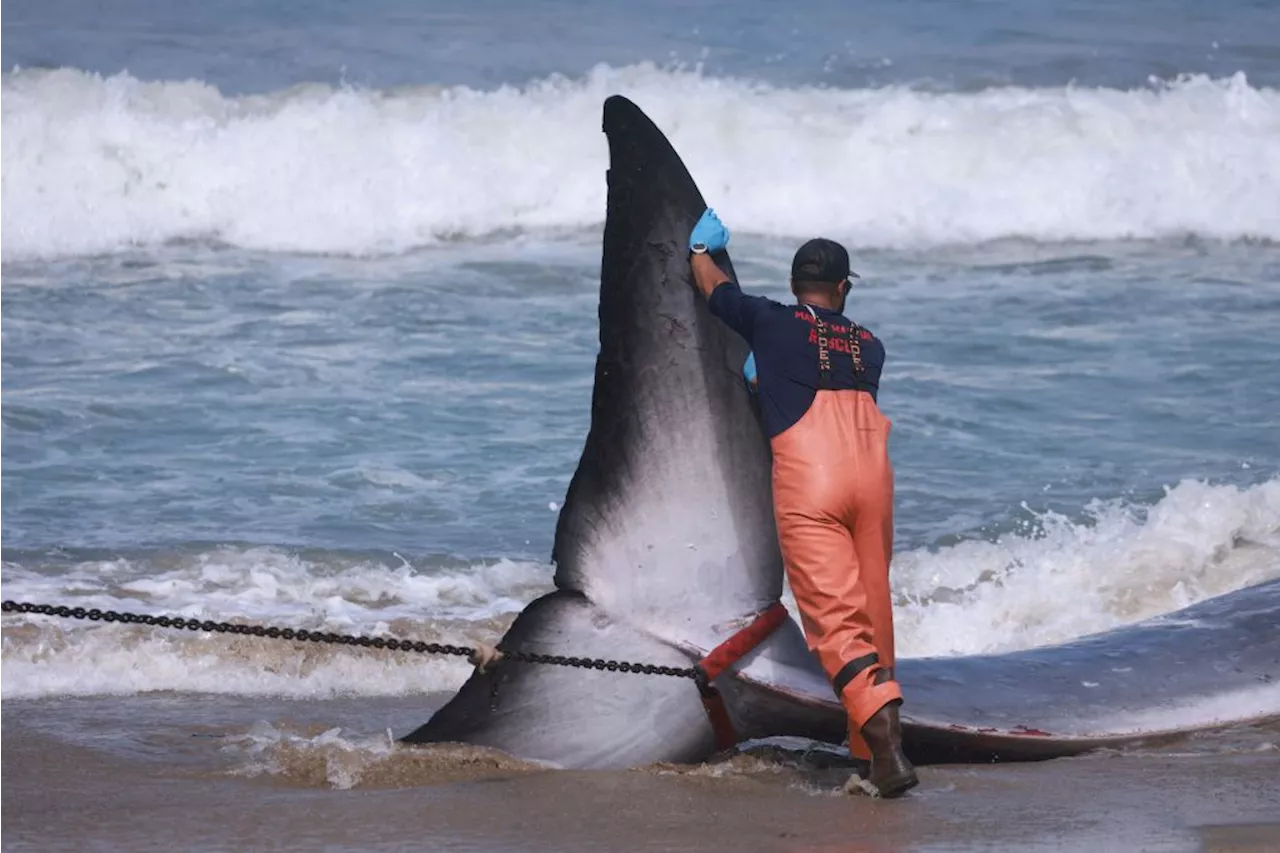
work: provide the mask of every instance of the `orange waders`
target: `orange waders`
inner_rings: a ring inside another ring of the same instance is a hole
[[[809,647],[815,652],[849,716],[850,752],[866,760],[871,754],[860,733],[862,726],[887,703],[903,696],[892,676],[894,661],[893,617],[888,575],[893,539],[893,472],[886,448],[891,426],[868,391],[830,389],[829,327],[810,309],[817,324],[821,383],[811,407],[799,421],[772,439],[774,507],[781,551]],[[862,372],[858,341],[859,327],[851,327],[850,346],[856,376]]]

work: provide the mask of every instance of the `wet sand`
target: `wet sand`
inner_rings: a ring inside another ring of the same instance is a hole
[[[922,767],[920,787],[900,801],[879,801],[837,793],[849,771],[768,747],[695,767],[655,767],[626,771],[549,771],[478,749],[362,747],[321,736],[326,723],[365,719],[365,742],[375,744],[380,723],[422,714],[417,703],[229,701],[225,698],[6,701],[3,708],[3,849],[11,850],[631,851],[918,851],[1055,850],[1280,851],[1280,731],[1274,725],[1162,747],[1158,752],[1110,753],[1029,764]],[[253,720],[268,720],[291,737],[265,748],[244,746]]]

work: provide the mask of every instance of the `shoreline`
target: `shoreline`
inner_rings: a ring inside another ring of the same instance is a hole
[[[354,741],[326,741],[324,722],[379,708],[377,701],[200,703],[207,715],[197,724],[154,714],[183,710],[179,702],[110,698],[76,701],[70,713],[55,700],[4,703],[4,850],[389,850],[508,851],[687,850],[691,851],[1064,850],[1259,851],[1280,849],[1280,755],[1275,728],[1245,730],[1232,737],[1192,738],[1172,750],[1094,753],[1074,758],[1019,764],[952,764],[920,767],[921,785],[901,800],[881,801],[836,793],[848,770],[787,759],[783,751],[763,749],[696,766],[659,766],[622,771],[551,771],[471,747],[379,748],[372,723]],[[275,771],[247,771],[241,743],[252,719],[269,720],[298,734],[258,752]],[[332,783],[344,760],[351,763],[345,790]],[[221,715],[226,725],[208,725]]]

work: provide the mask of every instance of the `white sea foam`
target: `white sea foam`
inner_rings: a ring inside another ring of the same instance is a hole
[[[467,645],[480,641],[492,642],[520,608],[551,586],[548,566],[504,560],[451,570],[418,570],[407,563],[392,567],[376,561],[316,561],[270,548],[221,549],[173,559],[93,561],[56,572],[5,565],[5,597],[21,600],[59,602],[74,606],[222,621],[246,621],[312,630],[384,636]],[[39,617],[5,617],[3,690],[5,699],[65,694],[120,694],[164,690],[312,697],[348,694],[399,695],[456,689],[471,670],[461,657],[442,657],[137,626],[104,626]]]
[[[246,776],[271,775],[295,784],[344,790],[359,787],[422,785],[449,779],[474,780],[496,772],[506,775],[549,768],[547,763],[520,760],[496,750],[458,744],[438,744],[428,747],[406,748],[395,743],[391,731],[385,736],[353,736],[336,727],[312,736],[278,728],[266,722],[259,722],[243,734],[229,737],[223,751],[240,760],[233,774]]]
[[[601,102],[608,94],[625,93],[650,114],[680,151],[709,200],[735,229],[789,236],[824,232],[861,247],[973,242],[1010,237],[1044,240],[1154,238],[1192,234],[1221,239],[1280,238],[1280,91],[1251,86],[1243,75],[1217,80],[1201,76],[1131,91],[1093,88],[995,89],[970,93],[927,93],[902,87],[861,90],[776,87],[645,65],[596,69],[580,80],[556,78],[492,91],[431,87],[378,91],[308,85],[262,95],[231,97],[200,81],[144,82],[125,74],[104,78],[70,69],[3,74],[3,249],[5,260],[101,252],[180,239],[216,240],[251,249],[349,254],[393,252],[449,240],[598,227],[603,219],[607,149],[600,127]]]
[[[1183,480],[1151,508],[1117,501],[1097,501],[1088,508],[1090,523],[1075,523],[1056,514],[1045,514],[1029,534],[1005,536],[993,542],[969,541],[935,551],[920,550],[896,556],[892,582],[898,599],[895,615],[899,654],[907,656],[948,655],[1009,650],[1051,644],[1173,611],[1208,598],[1280,576],[1280,478],[1246,488]]]
[[[963,654],[1038,646],[1113,628],[1280,576],[1280,478],[1246,488],[1184,481],[1149,508],[1117,501],[1095,502],[1082,522],[1047,514],[1025,534],[898,553],[893,566],[899,653],[903,656]],[[4,567],[4,597],[217,620],[246,620],[295,627],[470,644],[478,640],[494,642],[523,606],[551,588],[550,566],[506,561],[445,569],[324,555],[310,558],[270,548],[223,548],[189,555],[78,563],[60,570],[10,563]],[[133,626],[88,625],[43,617],[5,615],[3,655],[3,698],[172,690],[285,696],[400,695],[457,689],[471,670],[460,658],[442,658]]]

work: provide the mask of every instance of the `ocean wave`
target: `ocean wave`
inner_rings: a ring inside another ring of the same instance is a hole
[[[1131,623],[1280,576],[1280,478],[1245,488],[1185,480],[1150,507],[1099,500],[1078,520],[1045,514],[1025,533],[899,553],[893,566],[897,644],[902,657],[995,652],[1055,643]],[[315,630],[384,635],[465,645],[496,641],[525,604],[551,589],[551,566],[504,560],[444,568],[397,559],[362,559],[321,554],[307,557],[273,548],[226,548],[187,554],[71,562],[62,567],[21,559],[5,562],[5,598],[213,620],[240,620]],[[70,694],[128,694],[161,690],[282,696],[403,695],[455,690],[471,671],[464,660],[381,650],[294,643],[130,625],[88,625],[38,616],[5,615],[3,638],[3,696],[8,699]]]
[[[18,71],[3,74],[3,253],[6,261],[109,252],[182,240],[212,241],[255,250],[354,255],[393,253],[450,241],[597,228],[603,222],[607,149],[600,127],[601,101],[610,94],[625,93],[650,114],[678,148],[710,201],[736,230],[796,238],[820,232],[862,248],[975,243],[1010,237],[1046,241],[1178,238],[1280,241],[1280,91],[1251,86],[1243,74],[1223,79],[1194,76],[1129,91],[1100,88],[999,88],[967,93],[931,93],[900,86],[873,89],[783,88],[645,64],[622,68],[599,67],[580,79],[558,77],[490,91],[425,86],[384,91],[309,85],[262,95],[229,97],[202,81],[144,82],[124,73],[106,78],[71,69]]]
[[[936,550],[923,549],[897,555],[892,568],[898,653],[907,657],[1001,652],[1056,643],[1130,624],[1280,576],[1280,478],[1244,488],[1187,480],[1165,490],[1164,496],[1151,507],[1118,500],[1095,500],[1078,520],[1047,512],[1034,519],[1027,531],[989,541],[972,540]]]

